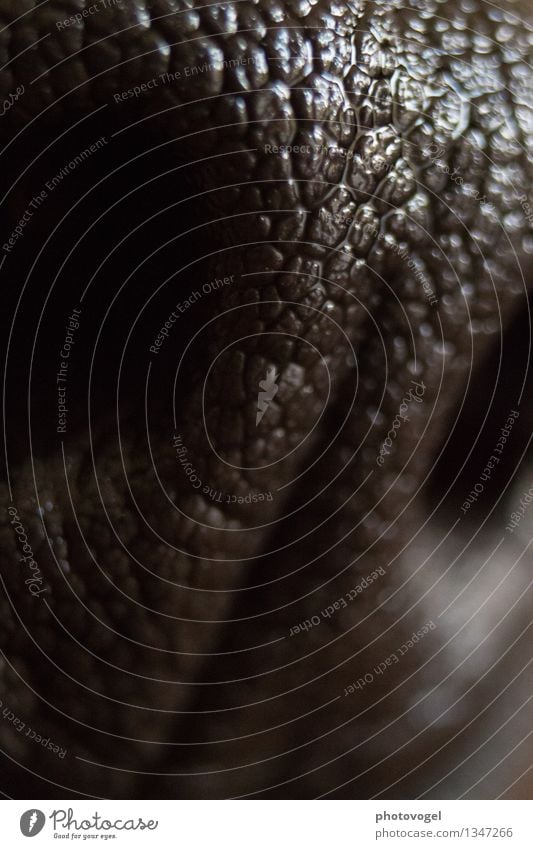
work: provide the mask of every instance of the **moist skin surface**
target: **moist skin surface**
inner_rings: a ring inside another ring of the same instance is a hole
[[[512,533],[504,527],[527,481],[531,413],[528,386],[532,136],[531,18],[525,3],[407,2],[108,2],[77,19],[85,4],[0,0],[2,194],[5,374],[6,483],[2,485],[0,635],[2,790],[15,798],[96,797],[416,797],[520,795],[528,757],[525,747],[528,638],[527,516]]]

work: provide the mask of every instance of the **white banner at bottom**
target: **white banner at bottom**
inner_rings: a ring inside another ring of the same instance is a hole
[[[361,801],[230,801],[168,800],[10,801],[0,803],[1,846],[8,848],[31,845],[36,848],[63,845],[66,841],[87,845],[127,847],[190,847],[194,849],[316,849],[358,849],[369,846],[420,849],[443,847],[479,847],[488,845],[505,849],[532,849],[531,828],[533,801],[443,801],[423,802],[394,800],[389,802]]]

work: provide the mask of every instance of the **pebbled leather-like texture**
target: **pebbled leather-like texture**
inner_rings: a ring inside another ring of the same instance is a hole
[[[19,796],[283,796],[428,794],[440,771],[428,759],[488,701],[482,683],[440,722],[437,716],[475,683],[481,666],[468,667],[443,684],[458,662],[441,621],[404,658],[347,697],[344,689],[376,668],[440,611],[421,552],[426,519],[431,515],[429,481],[462,399],[478,392],[485,406],[496,380],[483,366],[527,302],[532,236],[524,199],[532,177],[533,38],[526,3],[429,2],[191,2],[123,0],[65,24],[89,4],[0,0],[1,97],[25,89],[1,119],[3,232],[12,234],[35,194],[67,163],[103,135],[106,144],[53,189],[6,254],[1,273],[11,292],[7,313],[7,483],[2,488],[1,700],[18,718],[68,751],[61,759],[7,722],[0,724],[4,793]],[[57,432],[57,374],[68,317],[82,309],[68,368],[68,422],[65,434]],[[47,589],[41,596],[29,593],[9,505],[15,507]],[[259,383],[272,368],[279,389],[257,424]],[[321,613],[379,568],[385,572],[328,616]],[[174,308],[199,291],[162,336],[157,337]],[[517,392],[493,426],[492,436],[521,401]],[[462,759],[448,746],[442,774]],[[439,542],[461,516],[461,496]],[[403,403],[409,412],[389,437]]]

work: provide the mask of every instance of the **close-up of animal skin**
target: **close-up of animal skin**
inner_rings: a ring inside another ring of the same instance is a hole
[[[532,799],[533,413],[530,298],[533,281],[533,5],[522,0],[0,0],[0,143],[4,473],[0,482],[0,789],[5,799]]]

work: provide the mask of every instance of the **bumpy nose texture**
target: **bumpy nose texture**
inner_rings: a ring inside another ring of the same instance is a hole
[[[531,246],[531,34],[524,4],[377,2],[125,2],[14,4],[0,0],[4,229],[2,274],[18,285],[7,320],[6,510],[0,526],[4,721],[0,737],[11,792],[108,796],[373,795],[413,772],[475,713],[473,705],[428,729],[439,713],[427,693],[454,669],[454,656],[445,649],[452,626],[442,622],[419,537],[429,515],[425,487],[456,410],[526,297]],[[432,778],[421,770],[407,787],[429,792]],[[521,398],[509,398],[509,422],[518,419]],[[487,405],[498,375],[487,375]]]

